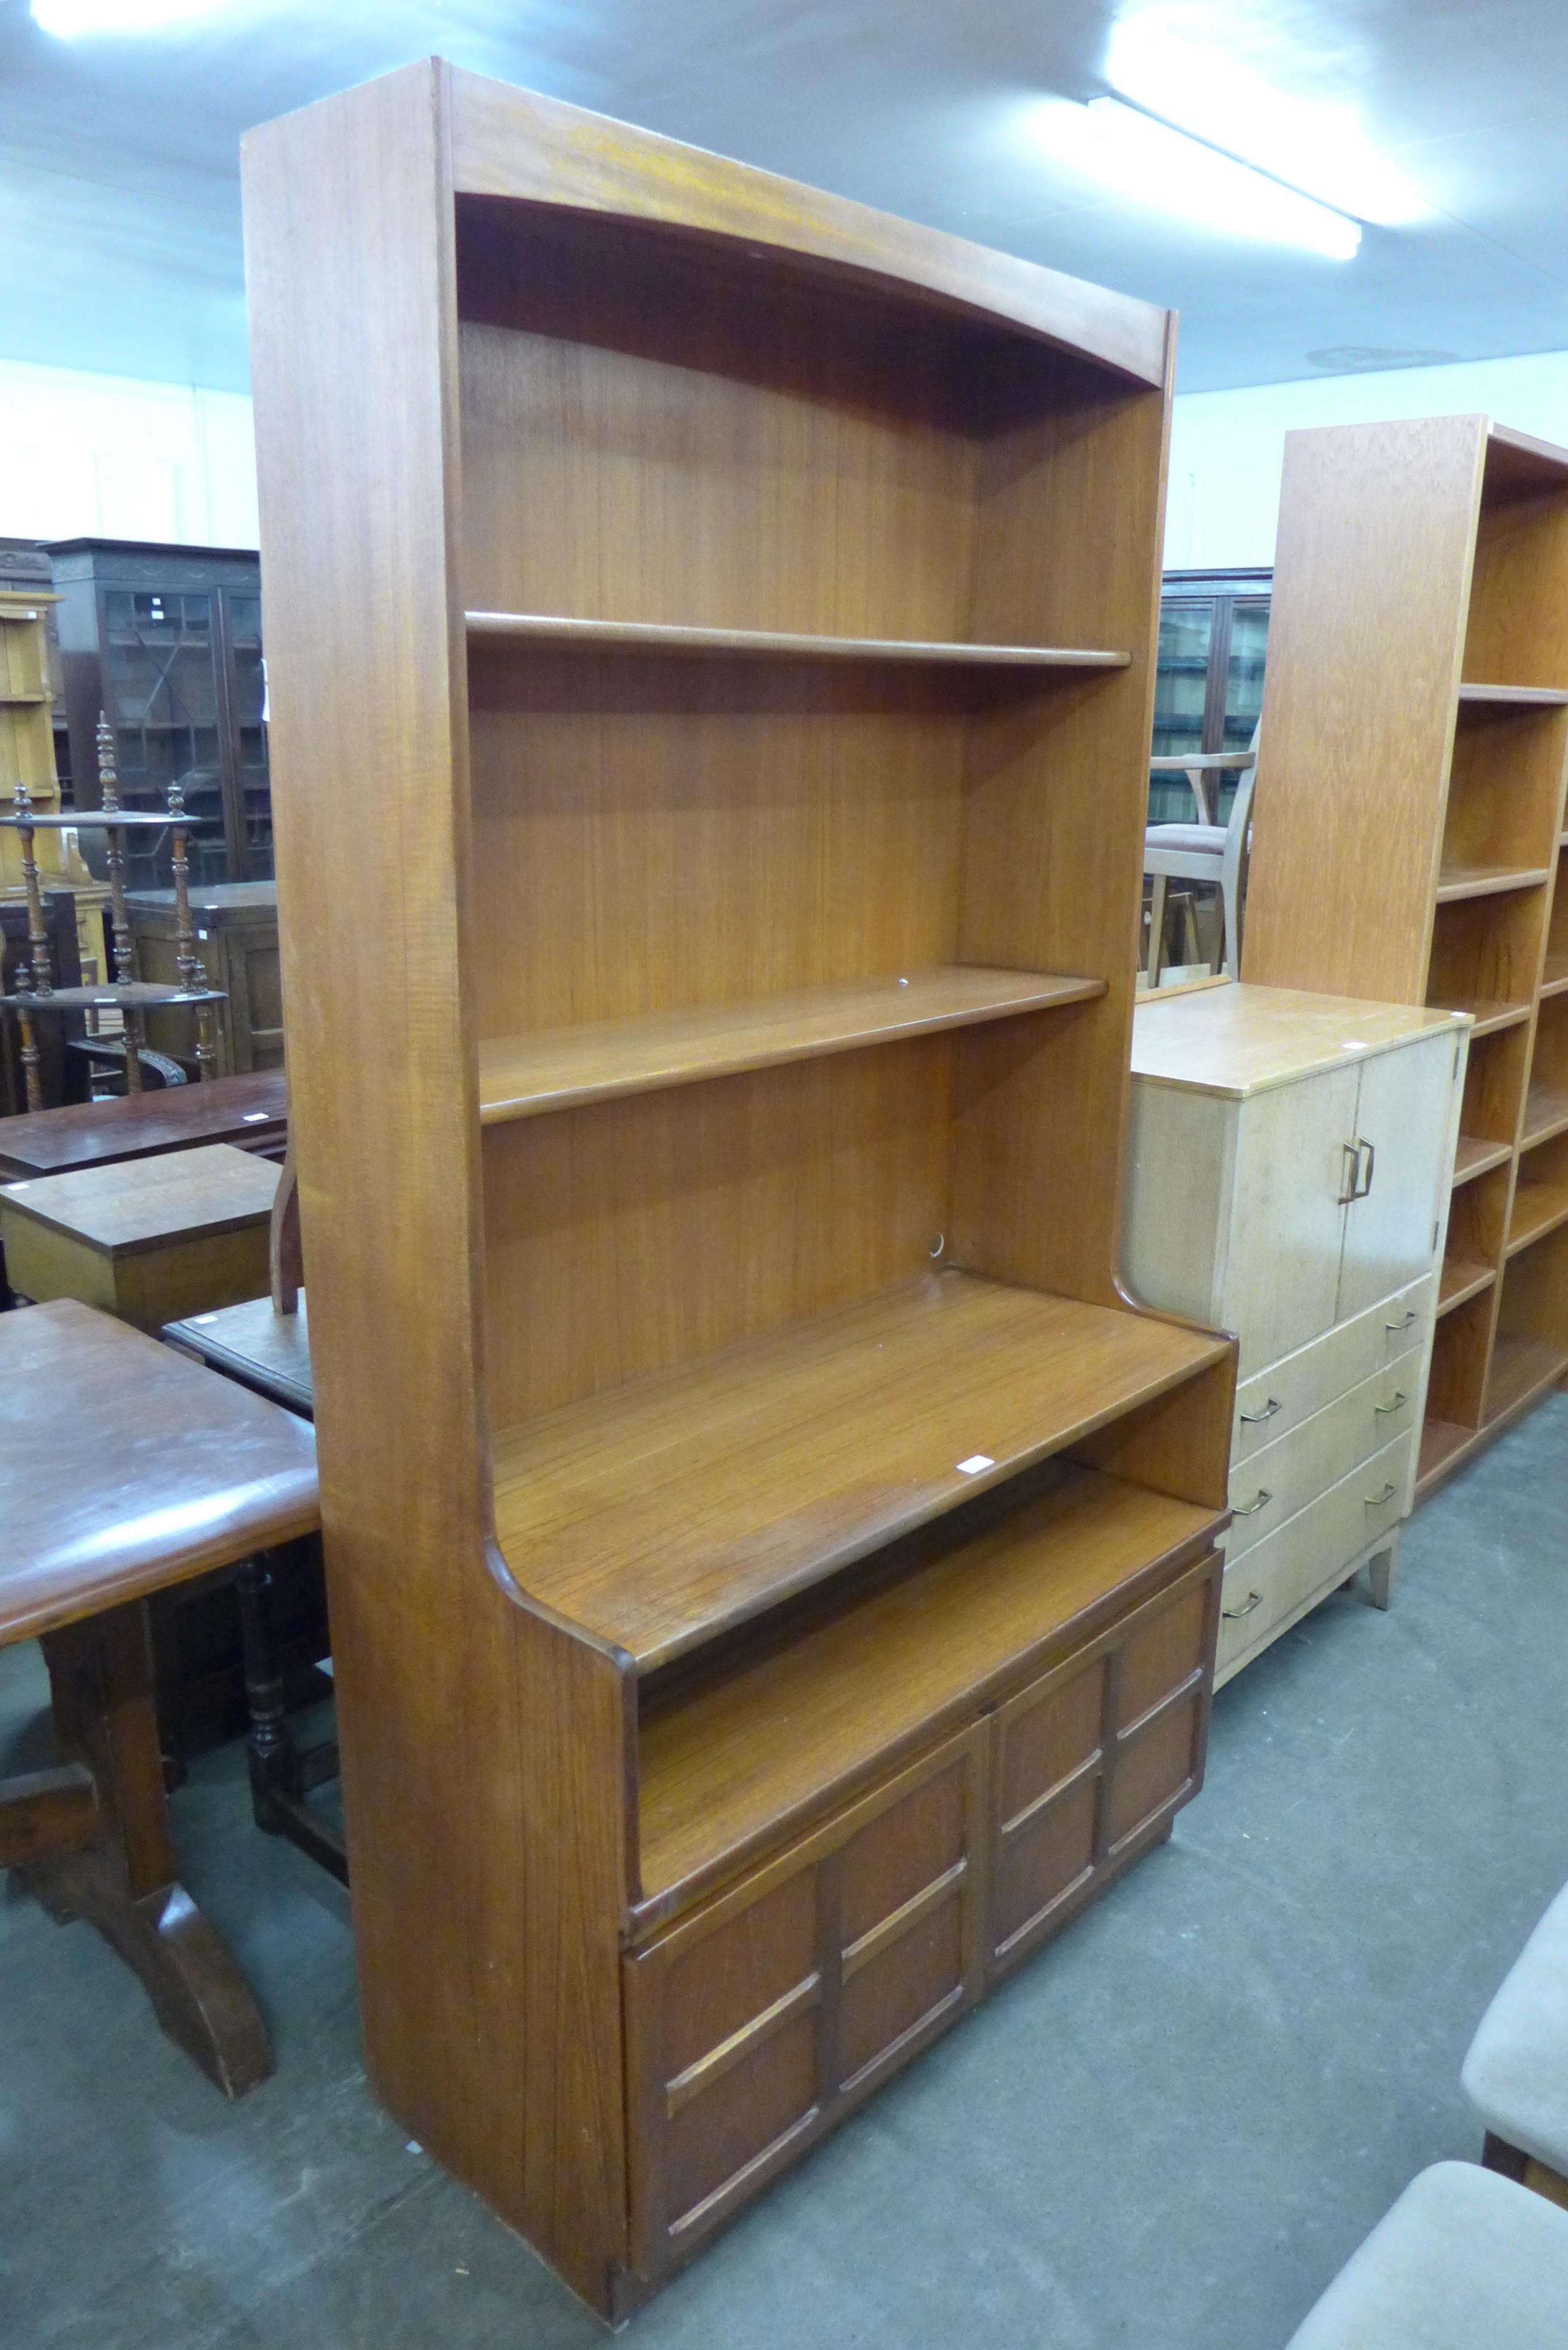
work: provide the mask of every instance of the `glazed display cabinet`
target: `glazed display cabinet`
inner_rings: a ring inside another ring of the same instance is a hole
[[[273,875],[271,804],[266,754],[258,557],[253,553],[75,538],[51,545],[75,806],[88,810],[99,806],[96,727],[101,711],[112,728],[123,806],[136,812],[164,807],[170,785],[180,784],[192,821],[192,880],[197,886],[265,880]],[[138,889],[169,888],[171,879],[168,836],[149,832],[130,858],[130,880]]]
[[[1260,569],[1231,572],[1168,571],[1162,582],[1152,744],[1156,757],[1247,750],[1262,710],[1272,572]],[[1164,773],[1150,777],[1148,820],[1152,823],[1197,821],[1190,788],[1181,775]],[[1213,819],[1223,825],[1229,816],[1237,781],[1233,773],[1220,775]]]

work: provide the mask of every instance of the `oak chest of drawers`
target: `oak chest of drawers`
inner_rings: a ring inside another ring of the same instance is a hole
[[[1144,1301],[1238,1333],[1240,1356],[1217,1680],[1227,1679],[1365,1564],[1376,1599],[1386,1606],[1402,1521],[1410,1509],[1470,1021],[1465,1016],[1231,983],[1141,1004],[1135,1016],[1122,1262],[1127,1285]]]

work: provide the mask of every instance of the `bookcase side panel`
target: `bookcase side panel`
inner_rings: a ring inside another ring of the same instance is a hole
[[[628,1709],[618,1664],[523,1609],[489,1565],[479,1177],[461,600],[453,573],[456,424],[452,228],[443,68],[421,65],[269,126],[245,141],[244,192],[267,621],[283,972],[290,1042],[290,1107],[308,1262],[316,1410],[358,1958],[369,2066],[379,2094],[421,2141],[524,2230],[601,2309],[625,2234],[617,1940],[627,1902]]]
[[[1463,417],[1296,432],[1286,437],[1241,972],[1244,981],[1410,1003],[1423,1003],[1482,467],[1484,420]]]

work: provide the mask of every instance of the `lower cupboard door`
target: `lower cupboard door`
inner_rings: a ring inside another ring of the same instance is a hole
[[[1215,1553],[1087,1649],[1022,1691],[996,1713],[992,1770],[995,1836],[989,1939],[992,1971],[1004,1972],[1055,1932],[1106,1879],[1157,1838],[1201,1783],[1212,1683],[1221,1559]]]
[[[654,2276],[705,2236],[864,2095],[930,2041],[978,1998],[981,1987],[986,1729],[982,1724],[950,1741],[626,1961],[632,2259],[641,2274]]]

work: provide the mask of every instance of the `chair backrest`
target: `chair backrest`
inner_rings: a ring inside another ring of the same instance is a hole
[[[1223,891],[1230,906],[1234,908],[1238,936],[1231,944],[1237,969],[1233,976],[1240,974],[1241,882],[1247,858],[1251,810],[1256,775],[1260,727],[1255,725],[1249,747],[1252,754],[1251,764],[1240,772],[1231,813],[1227,822],[1225,845],[1221,858]]]

